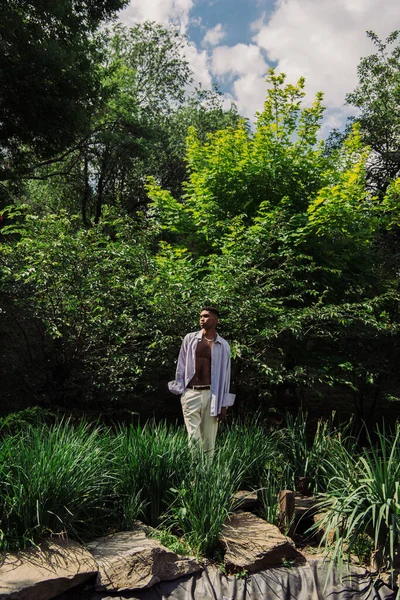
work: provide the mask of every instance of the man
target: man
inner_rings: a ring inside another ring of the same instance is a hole
[[[226,417],[227,406],[233,406],[235,395],[229,393],[230,385],[230,347],[226,340],[219,335],[216,330],[219,314],[218,310],[211,306],[205,306],[200,313],[200,331],[187,334],[181,345],[176,372],[176,379],[168,384],[169,389],[173,394],[181,395],[181,402],[185,424],[190,441],[200,441],[204,450],[212,456],[218,427],[218,420]]]

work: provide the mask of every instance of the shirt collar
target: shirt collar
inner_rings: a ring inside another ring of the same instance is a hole
[[[202,330],[201,330],[196,334],[196,338],[200,341],[202,338],[203,337]],[[219,332],[216,332],[216,336],[215,343],[221,343],[220,337],[218,333]]]

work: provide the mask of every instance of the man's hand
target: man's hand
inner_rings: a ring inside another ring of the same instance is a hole
[[[226,421],[227,413],[227,407],[222,407],[220,414],[218,416],[218,420],[223,423],[224,422]]]

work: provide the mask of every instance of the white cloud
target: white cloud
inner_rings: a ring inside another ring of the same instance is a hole
[[[211,70],[213,75],[221,81],[229,79],[233,80],[232,86],[233,98],[238,108],[239,112],[249,119],[253,119],[255,112],[262,109],[266,93],[266,87],[265,76],[268,70],[268,65],[265,60],[261,49],[255,44],[237,44],[231,47],[225,46],[221,46],[214,48],[211,60]]]
[[[193,72],[194,85],[196,86],[199,84],[205,89],[211,89],[212,85],[212,79],[210,71],[208,55],[205,50],[198,50],[192,43],[185,48],[184,53],[185,57],[188,61]]]
[[[371,29],[383,39],[400,24],[400,0],[303,0],[274,0],[273,11],[268,10],[273,0],[254,0],[259,7],[259,18],[251,24],[243,20],[243,42],[232,46],[219,45],[228,33],[226,27],[222,21],[206,32],[201,43],[202,48],[191,45],[186,52],[186,56],[194,72],[195,83],[200,82],[206,90],[212,86],[212,76],[228,91],[226,97],[236,103],[240,112],[252,120],[256,110],[261,112],[267,89],[265,77],[270,63],[276,63],[278,71],[286,72],[289,83],[294,83],[303,75],[306,79],[307,100],[312,100],[318,90],[324,92],[324,103],[327,107],[322,133],[328,132],[331,127],[341,126],[351,110],[343,105],[346,93],[352,91],[357,83],[357,66],[361,57],[375,52],[375,48],[364,32]],[[189,24],[204,29],[200,17],[193,17],[194,9],[199,0],[131,0],[131,4],[120,14],[120,20],[128,26],[146,19],[165,24],[173,22],[185,34]],[[253,34],[252,44],[247,38],[251,30]]]
[[[228,76],[251,74],[263,75],[267,72],[268,68],[261,51],[257,45],[253,44],[248,45],[239,43],[232,47],[224,46],[219,46],[214,49],[212,55],[211,66],[213,74],[221,79]]]
[[[190,12],[193,7],[195,0],[133,0],[124,10],[119,13],[119,19],[125,26],[131,26],[139,22],[146,20],[154,21],[165,25],[171,23],[177,26],[182,34],[185,33],[189,22]],[[211,89],[212,85],[212,80],[209,67],[207,52],[196,48],[192,43],[185,47],[183,54],[188,61],[193,72],[194,84],[196,86],[200,85],[206,89]],[[201,27],[201,18],[197,17],[190,20],[191,23]]]
[[[240,113],[244,116],[253,121],[256,113],[262,111],[267,91],[267,85],[264,77],[261,77],[254,73],[248,73],[250,74],[243,75],[233,82],[234,100]]]
[[[131,26],[138,22],[146,20],[154,21],[165,24],[172,21],[176,24],[180,26],[181,33],[185,33],[188,25],[190,12],[193,7],[194,0],[133,0],[124,10],[119,13],[119,20],[126,25]]]
[[[303,75],[306,79],[306,89],[313,97],[317,91],[323,91],[325,104],[329,108],[338,109],[343,106],[346,93],[352,91],[357,83],[356,69],[360,58],[374,52],[374,47],[365,35],[365,31],[371,29],[384,38],[400,23],[400,5],[398,0],[387,0],[383,3],[379,0],[300,0],[278,0],[275,10],[268,23],[255,23],[256,33],[253,40],[258,46],[266,51],[270,60],[277,62],[277,70],[286,73],[291,83]]]
[[[218,23],[216,26],[208,30],[205,35],[202,42],[202,46],[216,46],[223,40],[226,35],[226,31],[222,24]]]

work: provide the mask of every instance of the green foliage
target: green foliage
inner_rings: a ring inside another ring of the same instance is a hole
[[[301,79],[297,86],[285,85],[284,76],[269,73],[270,88],[263,112],[259,114],[255,132],[251,133],[244,124],[210,135],[203,143],[192,130],[188,139],[188,160],[190,176],[181,202],[152,182],[148,190],[153,200],[152,217],[163,232],[163,237],[186,253],[186,258],[197,263],[199,276],[207,285],[210,302],[219,306],[226,316],[224,324],[237,363],[236,376],[243,391],[259,393],[261,387],[266,391],[344,385],[353,396],[359,416],[369,416],[365,405],[373,406],[388,394],[396,396],[397,383],[384,375],[388,367],[388,346],[392,357],[398,352],[396,341],[398,328],[397,309],[399,296],[394,264],[386,247],[376,245],[382,226],[386,226],[392,190],[385,205],[379,205],[366,187],[366,167],[370,154],[363,146],[357,127],[341,149],[327,156],[321,143],[316,141],[322,112],[320,95],[311,108],[301,108],[304,83]]]
[[[104,519],[112,517],[111,504],[114,476],[107,442],[99,428],[89,428],[86,423],[74,427],[68,420],[51,426],[41,425],[28,425],[20,433],[3,436],[0,453],[0,498],[2,515],[0,541],[2,549],[8,549],[24,547],[49,534],[92,537],[104,528]]]
[[[0,418],[0,435],[15,434],[23,432],[27,426],[40,423],[44,424],[48,422],[53,422],[56,420],[56,416],[48,410],[36,406],[32,406],[19,412],[7,414],[6,416]]]
[[[309,193],[317,190],[324,175],[324,158],[320,148],[314,149],[319,123],[322,117],[321,97],[319,95],[311,108],[301,110],[300,102],[303,95],[304,80],[300,80],[297,86],[284,85],[284,76],[278,76],[271,71],[268,80],[271,88],[262,113],[258,115],[255,134],[251,133],[243,120],[237,127],[228,128],[207,136],[206,143],[200,138],[194,129],[190,130],[187,142],[187,159],[190,175],[184,187],[184,212],[180,210],[180,204],[169,199],[170,207],[174,207],[176,224],[185,233],[185,226],[189,220],[192,226],[191,235],[207,241],[208,248],[220,247],[220,237],[226,233],[226,220],[238,215],[254,216],[262,202],[267,207],[275,207],[290,194],[294,204],[298,203],[303,206]],[[159,208],[161,222],[163,223],[163,196],[158,186],[150,186],[150,192],[155,208]]]
[[[388,187],[382,202],[381,207],[386,215],[386,225],[389,230],[397,229],[398,226],[400,226],[400,178],[396,178],[398,179],[393,180]]]
[[[220,436],[225,453],[235,455],[237,448],[240,448],[240,458],[238,455],[236,460],[240,463],[240,472],[243,474],[240,482],[240,488],[246,490],[253,490],[257,491],[263,478],[266,468],[271,469],[274,464],[278,467],[281,457],[281,435],[264,424],[259,413],[244,420],[236,420],[230,425],[226,426]]]
[[[55,153],[65,150],[81,136],[85,135],[93,106],[98,104],[99,81],[96,65],[99,59],[98,48],[92,35],[100,23],[110,18],[126,4],[125,0],[101,0],[95,3],[85,0],[64,0],[54,3],[11,0],[3,3],[0,30],[1,89],[0,94],[0,158],[6,159],[0,171],[0,180],[12,177],[16,168],[24,170],[31,161],[30,151],[42,158],[52,159]]]
[[[191,555],[192,550],[183,538],[179,538],[172,533],[167,529],[154,529],[149,531],[148,535],[158,540],[160,543],[174,552],[181,555]]]
[[[166,518],[166,522],[184,536],[189,546],[195,550],[196,554],[211,556],[217,551],[223,525],[235,506],[234,494],[237,490],[242,476],[242,464],[238,458],[241,452],[238,447],[234,453],[228,454],[223,446],[218,448],[212,460],[198,446],[192,449],[192,459],[189,467],[180,486],[174,489],[175,499]]]
[[[219,441],[213,460],[196,446],[189,448],[184,428],[148,422],[144,427],[121,427],[114,430],[85,422],[76,424],[69,420],[58,420],[52,425],[45,424],[40,416],[37,422],[27,422],[27,415],[21,414],[11,420],[22,424],[17,430],[3,429],[0,453],[0,503],[3,515],[0,530],[0,548],[4,550],[23,548],[36,543],[49,534],[87,540],[110,531],[130,529],[138,517],[159,528],[152,533],[164,544],[179,553],[221,558],[220,538],[223,525],[237,503],[233,495],[252,479],[262,501],[260,515],[272,523],[278,522],[278,492],[288,487],[290,427],[274,432],[261,426],[259,419],[250,420],[242,429],[237,422]],[[321,501],[319,507],[325,514],[315,528],[324,527],[323,542],[334,559],[341,563],[352,552],[365,559],[372,548],[382,554],[384,565],[391,567],[399,544],[399,518],[400,430],[398,425],[393,435],[377,430],[377,443],[368,438],[368,445],[359,451],[340,427],[333,431],[330,421],[321,421],[308,446],[309,464],[319,476]],[[295,425],[289,420],[293,433],[302,432],[306,417],[302,414]],[[252,438],[257,430],[263,431],[256,444]],[[250,454],[258,448],[263,459]],[[333,546],[329,540],[333,532]]]
[[[42,166],[33,174],[26,191],[27,201],[40,209],[46,203],[50,210],[67,209],[71,212],[81,212],[84,225],[88,226],[92,219],[99,220],[104,205],[121,206],[132,214],[149,201],[143,184],[149,175],[156,177],[159,182],[179,195],[186,174],[185,155],[185,141],[189,125],[201,125],[199,133],[217,129],[237,121],[236,111],[232,108],[228,111],[222,110],[222,101],[216,92],[191,91],[192,73],[183,54],[188,42],[172,27],[165,27],[147,21],[128,29],[119,24],[97,36],[104,58],[97,66],[101,89],[101,105],[93,107],[90,126],[84,138],[62,160]]]
[[[354,91],[346,95],[346,103],[359,108],[360,114],[357,119],[361,126],[364,140],[374,151],[369,167],[369,182],[379,192],[384,192],[392,179],[398,175],[400,167],[400,158],[398,149],[400,137],[400,121],[399,114],[400,58],[399,31],[394,31],[382,42],[374,32],[370,31],[366,33],[376,46],[377,52],[369,56],[362,58],[358,66],[358,84]]]
[[[170,488],[181,484],[183,475],[189,468],[190,458],[187,446],[187,439],[184,430],[170,427],[165,424],[147,423],[144,427],[128,428],[122,427],[119,432],[119,441],[117,448],[118,475],[119,487],[118,491],[119,503],[122,509],[122,527],[130,529],[135,519],[140,517],[153,526],[159,525],[161,515],[167,510],[172,497]]]
[[[156,380],[169,380],[181,337],[193,327],[199,306],[206,302],[219,305],[225,319],[221,320],[221,333],[231,342],[239,398],[252,396],[279,406],[287,395],[300,397],[311,389],[321,395],[340,385],[347,398],[352,398],[359,417],[365,419],[372,414],[379,402],[399,397],[397,373],[394,367],[398,358],[398,270],[391,246],[382,240],[382,230],[395,237],[397,229],[397,189],[395,181],[388,188],[386,196],[379,203],[367,187],[366,173],[371,156],[356,127],[341,148],[327,154],[317,135],[322,115],[321,94],[310,107],[303,107],[304,80],[290,86],[284,76],[269,72],[269,90],[263,111],[258,116],[254,133],[235,113],[226,115],[214,95],[175,108],[185,96],[181,86],[190,77],[185,63],[178,62],[180,44],[184,42],[172,32],[146,23],[129,31],[119,27],[108,40],[109,63],[102,66],[103,83],[107,90],[104,112],[96,114],[96,125],[71,172],[75,187],[75,209],[82,199],[82,215],[88,229],[81,229],[80,219],[68,211],[38,217],[37,205],[48,190],[30,185],[35,204],[25,217],[5,212],[7,241],[0,250],[3,264],[2,294],[9,311],[21,310],[45,325],[45,332],[56,342],[51,345],[49,368],[63,384],[69,380],[78,389],[83,384],[89,389],[85,396],[100,391],[111,398],[122,397],[134,389],[148,390]],[[160,168],[153,170],[145,155],[137,171],[140,153],[153,138],[139,131],[166,126],[170,142],[175,140],[181,157],[183,132],[190,130],[187,140],[188,180],[168,178],[158,151],[153,158]],[[153,199],[149,210],[126,217],[121,207],[136,196],[129,182],[139,181],[142,191]],[[198,132],[188,126],[205,111],[210,116],[210,128],[222,123],[233,126],[207,134],[208,125]],[[137,81],[142,81],[150,96],[161,94],[157,110],[153,113],[142,97]],[[169,137],[181,114],[186,116],[177,138]],[[144,174],[154,173],[146,192],[143,191]],[[164,83],[156,66],[162,65],[168,75]],[[50,202],[57,201],[56,183],[53,188]]]
[[[64,213],[39,218],[29,213],[8,211],[8,219],[15,219],[15,224],[3,228],[5,243],[0,246],[2,272],[1,291],[7,307],[11,313],[22,308],[26,314],[44,324],[45,339],[52,339],[53,343],[43,348],[48,354],[48,363],[59,386],[77,386],[84,372],[86,393],[106,391],[109,396],[116,398],[132,390],[140,380],[143,391],[151,382],[151,377],[145,382],[143,376],[151,373],[151,364],[158,368],[172,360],[176,345],[176,326],[186,301],[186,296],[180,297],[180,291],[193,276],[192,269],[174,264],[151,256],[152,231],[143,229],[133,220],[122,218],[114,211],[108,211],[99,225],[88,230],[78,228],[78,218],[71,219]],[[170,310],[171,302],[176,304],[176,314],[168,319],[169,331],[160,328],[160,322]]]
[[[287,467],[286,483],[289,489],[296,489],[296,478],[301,477],[306,477],[310,479],[309,492],[317,493],[325,490],[333,474],[329,470],[329,459],[334,456],[341,461],[342,469],[348,462],[348,457],[355,451],[357,440],[350,434],[351,426],[351,421],[344,425],[335,422],[335,415],[333,414],[330,419],[319,419],[316,425],[315,432],[311,440],[309,435],[308,416],[301,408],[294,417],[290,413],[286,413],[286,426],[282,431],[282,444],[284,460]]]
[[[267,469],[260,480],[260,487],[258,491],[258,497],[261,503],[261,508],[259,512],[260,517],[264,519],[269,523],[276,525],[279,525],[279,492],[284,489],[288,489],[285,465],[283,463],[279,469],[279,465],[272,465],[270,462],[267,466]]]
[[[360,552],[367,536],[373,540],[374,548],[380,551],[383,557],[383,567],[393,568],[395,554],[400,543],[400,508],[399,497],[400,475],[400,429],[397,424],[395,434],[388,434],[384,431],[377,430],[377,442],[376,446],[369,438],[369,445],[363,449],[359,456],[347,454],[347,461],[338,460],[334,455],[325,458],[331,473],[320,507],[324,514],[316,527],[322,526],[324,532],[322,543],[328,546],[328,540],[332,535],[334,540],[333,547],[329,543],[332,559],[342,564],[344,559],[353,551]]]
[[[25,424],[18,432],[4,431],[0,455],[0,500],[2,515],[0,542],[3,549],[20,548],[38,542],[45,534],[66,535],[88,539],[112,529],[129,529],[137,518],[145,519],[150,525],[168,524],[185,536],[179,547],[196,549],[200,554],[212,553],[217,546],[222,525],[234,505],[233,494],[239,489],[248,458],[241,456],[240,449],[222,443],[212,463],[198,448],[189,449],[185,429],[149,422],[143,427],[121,427],[116,431],[85,423],[74,424],[70,421],[61,420],[52,425],[39,422]],[[14,421],[23,421],[23,416],[15,415]],[[250,433],[244,432],[242,437],[245,442]]]

